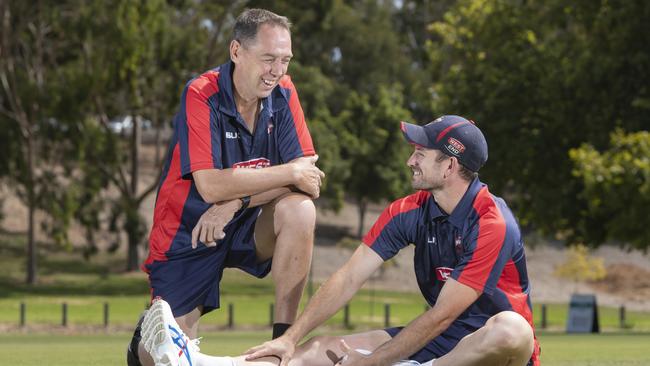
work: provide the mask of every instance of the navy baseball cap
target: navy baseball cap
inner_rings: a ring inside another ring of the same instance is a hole
[[[449,156],[456,157],[460,164],[464,166],[473,172],[477,172],[486,163],[488,156],[488,149],[486,139],[478,127],[472,121],[456,115],[445,115],[423,126],[401,122],[401,129],[406,139],[409,143],[418,145],[426,148],[439,150]]]

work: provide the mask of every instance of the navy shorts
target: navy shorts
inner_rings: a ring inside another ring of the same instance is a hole
[[[174,248],[166,253],[167,261],[156,261],[146,266],[149,276],[152,298],[160,297],[169,303],[175,317],[181,316],[190,312],[200,305],[203,305],[203,314],[220,307],[220,297],[219,286],[225,267],[238,268],[250,274],[259,278],[265,277],[271,270],[271,260],[259,262],[256,255],[254,235],[255,224],[260,211],[258,207],[239,213],[225,228],[226,237],[218,243],[216,247],[207,247],[199,242],[197,249],[191,249],[191,243],[187,239],[187,245],[180,248]],[[180,235],[192,235],[178,231]]]
[[[408,359],[423,363],[442,356],[450,352],[463,337],[473,332],[476,329],[469,329],[458,323],[453,323],[447,330],[424,346],[422,349],[411,355]],[[391,337],[395,337],[404,327],[394,327],[385,329],[385,330]]]
[[[416,361],[420,363],[424,363],[436,358],[442,357],[451,351],[463,337],[476,331],[476,329],[472,329],[465,326],[463,324],[454,322],[447,330],[430,342],[417,352],[411,355],[408,359]],[[395,337],[404,327],[394,327],[385,329],[385,330],[391,337]],[[532,366],[533,364],[532,360],[530,360],[527,366]]]

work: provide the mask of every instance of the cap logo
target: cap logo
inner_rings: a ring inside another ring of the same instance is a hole
[[[465,147],[461,142],[456,139],[449,137],[447,141],[448,143],[446,147],[448,151],[455,155],[459,155],[463,153],[465,151]]]

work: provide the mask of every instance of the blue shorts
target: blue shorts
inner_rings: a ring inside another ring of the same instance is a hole
[[[183,247],[174,249],[166,252],[167,261],[156,261],[146,266],[149,276],[152,298],[160,297],[169,303],[175,317],[181,316],[188,313],[202,304],[204,314],[220,307],[219,285],[225,268],[238,268],[250,274],[259,278],[265,277],[271,270],[271,259],[263,262],[258,261],[256,254],[254,235],[255,224],[261,208],[252,208],[240,213],[224,228],[226,235],[224,239],[218,242],[216,247],[207,247],[199,242],[197,249],[192,249],[189,242]]]
[[[463,326],[462,324],[454,322],[447,330],[424,346],[422,349],[411,355],[408,359],[423,363],[443,356],[451,351],[463,337],[475,331],[475,329],[469,329]],[[394,327],[385,329],[385,330],[391,337],[395,337],[404,327]]]
[[[408,357],[409,360],[414,360],[420,363],[424,363],[436,358],[442,357],[451,351],[463,337],[476,331],[477,329],[470,328],[460,323],[454,322],[447,330],[430,342],[417,352]],[[404,327],[394,327],[385,329],[385,330],[391,337],[395,337]],[[527,365],[532,366],[533,362],[531,358]]]

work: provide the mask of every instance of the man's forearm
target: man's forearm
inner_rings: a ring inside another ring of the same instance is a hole
[[[215,169],[203,170],[193,173],[197,188],[205,201],[213,203],[230,200],[247,196],[252,196],[272,190],[293,184],[292,173],[291,167],[285,164],[261,169],[232,169],[232,168],[220,170]]]
[[[429,342],[447,329],[457,317],[471,305],[482,293],[449,277],[443,287],[433,308],[422,314],[412,321],[392,339],[375,350],[364,365],[389,365],[393,362],[405,358],[419,350]]]
[[[370,357],[373,362],[368,363],[374,365],[390,365],[399,360],[406,359],[411,355],[424,347],[428,342],[436,337],[446,330],[453,320],[449,318],[443,318],[438,314],[430,310],[414,320],[391,340],[385,343],[374,351]]]
[[[349,301],[370,276],[383,262],[382,258],[363,243],[357,249],[349,260],[338,270],[319,288],[295,323],[285,334],[296,343],[312,330],[327,320]]]
[[[289,187],[279,187],[281,188],[276,188],[263,192],[258,193],[251,196],[249,207],[255,207],[264,205],[274,200],[279,197],[292,191]]]
[[[297,343],[312,330],[326,321],[348,302],[357,291],[363,282],[356,284],[351,281],[344,270],[339,270],[334,274],[319,288],[295,323],[285,334]]]

